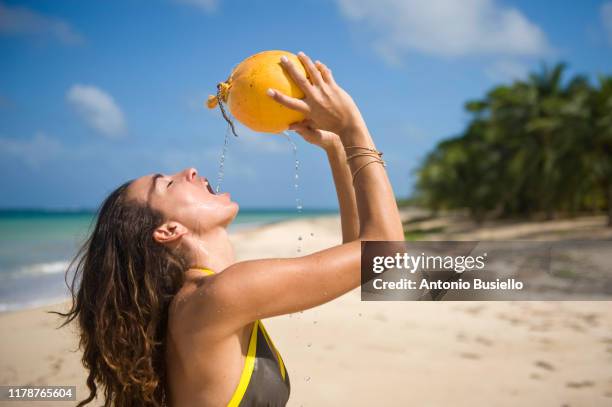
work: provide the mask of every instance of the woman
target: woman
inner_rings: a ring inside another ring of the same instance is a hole
[[[308,72],[309,80],[284,58],[280,62],[305,93],[305,99],[294,99],[270,88],[268,95],[287,107],[303,112],[307,119],[290,127],[309,142],[324,148],[329,159],[340,205],[343,244],[308,255],[294,258],[265,259],[236,262],[226,229],[238,213],[238,206],[227,193],[216,195],[206,180],[191,168],[172,175],[148,175],[126,183],[113,192],[101,206],[94,232],[81,250],[75,276],[72,282],[73,304],[63,325],[78,317],[84,366],[89,370],[87,382],[91,394],[78,405],[85,405],[96,397],[98,386],[102,386],[105,405],[134,406],[282,406],[287,402],[290,391],[289,374],[280,354],[262,324],[261,319],[308,309],[332,300],[360,285],[360,248],[362,240],[403,240],[403,231],[393,193],[382,162],[362,117],[351,97],[337,85],[330,69],[300,52],[299,57]]]

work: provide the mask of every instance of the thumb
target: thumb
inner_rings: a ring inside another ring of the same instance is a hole
[[[298,122],[294,122],[289,125],[288,129],[291,130],[296,130],[307,126],[307,123],[304,121],[300,121]]]
[[[293,126],[292,130],[296,132],[305,138],[312,138],[316,136],[317,134],[316,130],[313,129],[307,126],[303,125],[299,124],[301,125],[297,125]]]
[[[313,121],[309,119],[305,119],[303,120],[291,123],[288,128],[293,131],[295,127],[302,128],[306,127],[309,128],[313,128],[315,127]]]

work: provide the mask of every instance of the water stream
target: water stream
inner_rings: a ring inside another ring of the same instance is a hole
[[[303,207],[302,202],[300,197],[299,184],[299,161],[297,157],[297,145],[293,141],[287,131],[283,131],[281,134],[287,139],[292,146],[293,155],[295,164],[294,169],[294,186],[296,197],[295,199],[296,203],[296,207],[298,214],[302,212]],[[303,237],[298,235],[298,241],[297,252],[300,253],[301,251],[301,244]]]
[[[217,176],[217,184],[215,189],[215,193],[219,193],[223,180],[224,172],[224,168],[225,156],[226,156],[229,143],[230,134],[231,128],[228,123],[225,134],[225,138],[223,147],[221,155],[219,161],[219,168]]]
[[[293,175],[294,184],[293,184],[296,196],[295,200],[296,204],[296,209],[298,214],[302,213],[303,205],[300,197],[299,180],[299,161],[297,155],[297,146],[291,138],[288,132],[284,131],[280,134],[285,137],[291,145],[295,165],[294,166],[294,177]],[[224,174],[224,167],[226,155],[228,150],[231,131],[231,127],[228,125],[226,129],[224,143],[219,161],[219,166],[216,183],[215,192],[219,193],[223,182]],[[303,236],[299,235],[297,239],[298,243],[296,251],[299,253],[301,252],[301,243],[303,240]],[[315,236],[312,232],[310,235]]]

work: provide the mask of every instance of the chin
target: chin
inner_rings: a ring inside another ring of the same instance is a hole
[[[227,223],[228,225],[234,220],[237,215],[239,211],[239,207],[238,203],[234,201],[230,201],[229,205],[229,214],[230,212],[229,218]]]

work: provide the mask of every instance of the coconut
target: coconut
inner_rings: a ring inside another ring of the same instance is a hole
[[[286,95],[300,99],[305,96],[303,92],[284,69],[280,63],[281,56],[286,56],[301,73],[307,77],[307,73],[298,57],[292,53],[280,50],[272,50],[258,53],[244,60],[235,67],[226,81],[217,85],[218,92],[216,96],[209,96],[207,103],[208,108],[215,108],[218,104],[225,118],[234,129],[223,108],[223,104],[227,105],[234,118],[249,128],[257,132],[278,133],[286,130],[291,123],[298,122],[304,119],[303,113],[285,107],[266,94],[267,89],[272,88]]]

